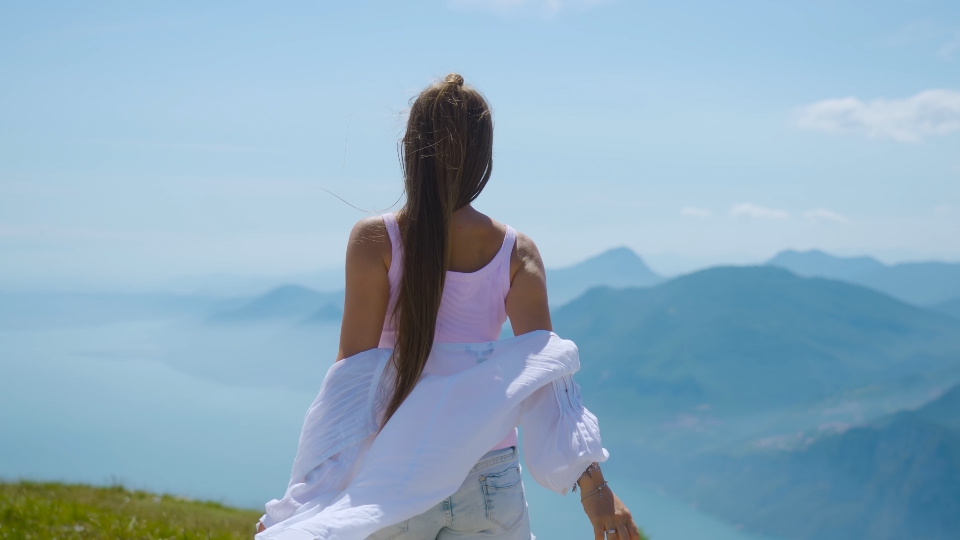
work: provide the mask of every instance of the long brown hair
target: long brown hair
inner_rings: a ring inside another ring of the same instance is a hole
[[[448,266],[449,248],[449,231],[452,213],[474,201],[486,185],[492,170],[493,124],[490,109],[482,95],[470,86],[465,86],[461,75],[453,73],[422,91],[412,103],[405,133],[400,146],[407,200],[398,215],[404,252],[399,296],[393,314],[398,336],[392,359],[397,371],[394,393],[384,416],[384,425],[417,384],[433,346],[437,317]]]

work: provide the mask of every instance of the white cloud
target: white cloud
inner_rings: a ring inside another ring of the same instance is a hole
[[[687,206],[688,207],[683,207],[680,211],[680,215],[682,216],[700,218],[708,218],[712,216],[713,212],[707,209],[700,208]]]
[[[796,123],[803,128],[834,133],[855,133],[874,138],[887,138],[902,142],[921,142],[926,136],[945,135],[960,130],[960,92],[946,89],[931,89],[907,98],[890,100],[880,99],[865,103],[854,97],[823,100],[804,107]]]
[[[823,208],[819,208],[807,212],[803,215],[807,219],[815,222],[826,221],[832,221],[843,224],[848,223],[848,218],[836,212]]]
[[[503,15],[528,12],[550,15],[555,15],[565,9],[571,8],[588,9],[605,3],[609,0],[450,0],[450,4],[455,7],[481,9],[491,11]]]
[[[934,207],[934,213],[940,215],[945,215],[951,213],[953,210],[953,206],[946,204],[942,204]]]
[[[748,203],[740,203],[732,207],[730,211],[730,215],[735,216],[745,216],[754,218],[773,219],[786,219],[790,216],[785,210],[768,208]]]

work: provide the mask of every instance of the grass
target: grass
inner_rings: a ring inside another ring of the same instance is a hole
[[[93,539],[114,540],[157,540],[162,539],[193,540],[197,539],[212,540],[252,539],[255,524],[261,513],[253,511],[230,508],[214,502],[193,501],[178,497],[128,490],[120,486],[98,487],[52,483],[19,482],[15,483],[0,483],[0,540],[53,540]]]
[[[79,540],[84,539],[107,540],[253,540],[254,525],[261,516],[261,512],[231,508],[215,502],[195,501],[179,497],[125,489],[121,486],[97,487],[85,485],[20,481],[16,483],[0,483],[0,540]]]

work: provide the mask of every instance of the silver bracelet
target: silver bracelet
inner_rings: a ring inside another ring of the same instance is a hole
[[[584,471],[578,478],[575,482],[572,488],[573,493],[577,491],[578,483],[582,479],[586,476],[592,479],[592,474],[595,472],[601,472],[600,465],[596,462],[592,462]]]
[[[603,495],[601,490],[609,484],[605,480],[598,488],[586,495],[582,497],[581,498],[581,502],[582,501],[591,496],[599,492],[600,494],[601,499]]]

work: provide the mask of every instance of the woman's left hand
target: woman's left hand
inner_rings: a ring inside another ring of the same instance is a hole
[[[615,495],[608,485],[604,485],[601,491],[583,499],[582,502],[584,510],[593,525],[595,540],[604,540],[605,533],[607,540],[644,540],[629,511],[619,498]]]

